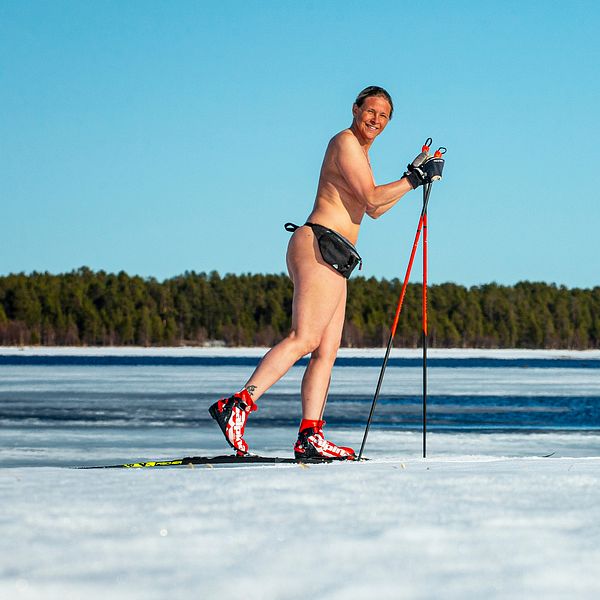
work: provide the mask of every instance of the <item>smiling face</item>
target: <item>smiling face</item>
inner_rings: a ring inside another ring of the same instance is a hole
[[[374,140],[384,129],[389,121],[391,110],[390,104],[383,96],[371,96],[366,98],[360,107],[354,104],[352,109],[354,120],[352,128],[359,137],[366,143],[370,145]]]

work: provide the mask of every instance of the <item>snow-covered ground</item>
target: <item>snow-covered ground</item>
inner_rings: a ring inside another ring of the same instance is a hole
[[[458,455],[425,460],[418,458],[381,458],[359,464],[269,466],[86,471],[51,468],[20,468],[0,470],[1,599],[88,600],[111,598],[144,599],[209,599],[242,598],[250,600],[323,598],[345,600],[372,598],[438,599],[495,598],[595,599],[599,597],[600,529],[600,458],[500,458]],[[485,436],[478,444],[485,450]]]

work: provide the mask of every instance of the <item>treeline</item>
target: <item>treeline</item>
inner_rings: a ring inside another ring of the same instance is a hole
[[[157,279],[93,271],[84,267],[67,274],[53,275],[48,273],[16,274],[0,277],[0,345],[199,345],[216,342],[232,346],[271,346],[286,335],[291,325],[292,284],[285,275],[225,275],[188,272],[160,283]],[[584,349],[600,347],[600,287],[589,289],[570,289],[542,283],[520,282],[514,286],[484,285],[467,288],[449,283],[430,286],[428,292],[430,346],[435,347],[528,348],[563,348]],[[347,312],[342,345],[356,347],[384,346],[387,342],[402,281],[355,277],[349,281]],[[421,284],[409,284],[395,340],[396,347],[415,347],[421,344]]]

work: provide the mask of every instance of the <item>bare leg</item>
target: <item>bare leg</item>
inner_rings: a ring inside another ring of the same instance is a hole
[[[346,291],[345,291],[340,299],[334,315],[324,333],[319,347],[313,351],[310,361],[303,378],[302,385],[302,403],[303,419],[321,420],[323,413],[330,381],[331,373],[340,344],[345,315]]]
[[[309,227],[301,227],[293,235],[288,248],[287,262],[290,275],[294,283],[292,329],[289,335],[266,354],[257,368],[245,385],[255,401],[288,371],[291,366],[300,358],[318,348],[328,327],[336,317],[340,303],[346,294],[346,280],[323,261],[312,231]]]

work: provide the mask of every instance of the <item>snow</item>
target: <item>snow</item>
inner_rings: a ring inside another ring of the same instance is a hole
[[[0,597],[8,599],[102,599],[106,597],[136,599],[192,598],[303,599],[308,595],[326,599],[403,598],[598,598],[600,583],[596,573],[600,557],[600,458],[498,458],[481,455],[427,459],[394,457],[356,464],[269,466],[110,471],[86,471],[50,468],[3,469],[0,473],[2,567],[0,581]]]
[[[216,357],[226,356],[231,357],[261,357],[267,352],[268,348],[253,347],[249,348],[201,347],[77,347],[30,346],[0,346],[0,355],[11,356],[17,355],[30,356],[128,356],[201,357],[205,356]],[[432,358],[478,358],[513,359],[550,359],[557,358],[578,360],[587,359],[600,359],[600,350],[539,350],[517,349],[448,349],[430,348],[427,355]],[[383,358],[385,348],[341,348],[338,354],[341,357],[360,357]],[[421,358],[422,352],[421,348],[392,348],[391,357],[400,358]]]

